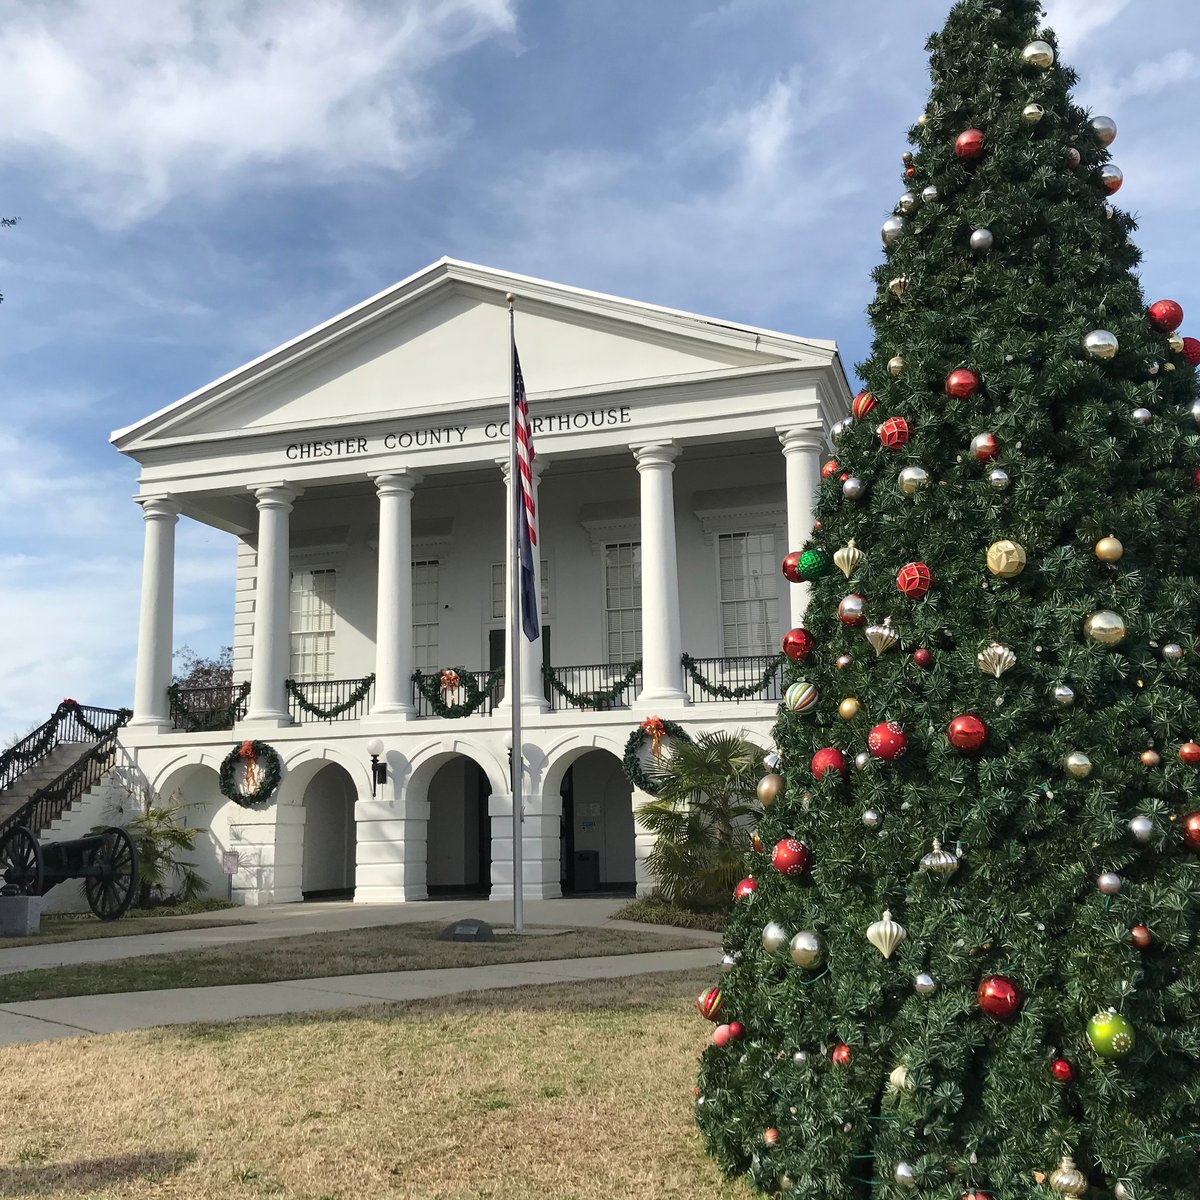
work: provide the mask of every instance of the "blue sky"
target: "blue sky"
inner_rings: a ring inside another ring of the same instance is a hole
[[[133,465],[107,446],[107,435],[444,255],[839,343],[848,369],[867,352],[868,271],[880,258],[878,228],[899,193],[904,134],[928,92],[924,38],[943,22],[949,1],[675,0],[208,0],[0,0],[0,215],[20,216],[18,227],[0,231],[0,525],[4,571],[0,594],[0,735],[29,728],[66,695],[100,704],[131,697],[142,539]],[[1119,122],[1113,153],[1127,179],[1117,202],[1139,216],[1146,297],[1175,297],[1191,315],[1184,331],[1200,335],[1200,173],[1194,143],[1200,104],[1200,18],[1192,0],[1056,0],[1047,7],[1067,60],[1083,76],[1076,98]],[[233,539],[182,520],[176,578],[176,641],[210,652],[231,636]]]

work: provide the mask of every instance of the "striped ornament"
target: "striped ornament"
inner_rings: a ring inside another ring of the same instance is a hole
[[[805,681],[799,681],[788,687],[785,697],[786,703],[791,710],[798,713],[804,713],[809,711],[816,705],[819,695],[816,687]]]

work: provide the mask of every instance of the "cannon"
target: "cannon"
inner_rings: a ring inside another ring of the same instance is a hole
[[[41,844],[29,828],[18,825],[9,829],[0,840],[0,895],[44,895],[58,884],[74,879],[82,879],[89,908],[100,920],[115,920],[124,913],[132,901],[138,885],[138,864],[136,848],[131,837],[123,828],[110,827],[81,838]]]

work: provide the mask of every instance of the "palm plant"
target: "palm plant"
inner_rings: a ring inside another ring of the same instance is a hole
[[[750,840],[749,819],[753,816],[757,785],[761,772],[761,748],[741,736],[724,732],[698,734],[694,742],[678,742],[647,770],[658,789],[657,795],[638,810],[638,822],[656,837],[646,865],[656,877],[659,892],[671,902],[693,909],[725,909],[730,907],[733,888],[744,872],[743,858]]]
[[[187,825],[186,811],[196,805],[161,801],[157,795],[146,790],[143,794],[139,814],[124,822],[124,827],[132,838],[137,850],[139,869],[139,889],[135,904],[142,909],[157,900],[173,900],[186,901],[194,899],[207,889],[206,881],[183,856],[194,849],[194,843],[201,830]]]

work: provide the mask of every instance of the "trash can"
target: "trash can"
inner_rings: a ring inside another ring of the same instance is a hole
[[[581,850],[574,853],[574,889],[576,893],[598,891],[600,886],[599,873],[599,852],[595,850]]]

